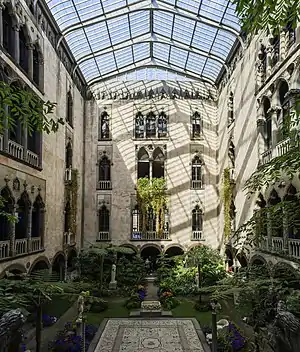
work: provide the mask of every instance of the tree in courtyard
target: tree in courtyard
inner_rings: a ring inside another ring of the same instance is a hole
[[[289,25],[295,28],[300,18],[300,2],[297,0],[273,0],[269,1],[265,0],[264,1],[250,0],[231,0],[232,3],[236,4],[236,10],[239,17],[241,19],[242,27],[247,34],[256,34],[261,30],[278,31],[278,27],[285,27]]]

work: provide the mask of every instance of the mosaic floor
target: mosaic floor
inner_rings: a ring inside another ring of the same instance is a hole
[[[194,325],[192,319],[172,319],[168,320],[164,319],[153,319],[149,320],[141,319],[109,319],[96,347],[94,352],[205,352],[200,341]]]

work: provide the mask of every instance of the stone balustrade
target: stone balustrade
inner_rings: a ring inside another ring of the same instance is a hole
[[[277,253],[284,252],[288,255],[287,256],[295,258],[300,259],[300,239],[287,239],[287,248],[285,248],[284,241],[285,240],[281,237],[272,237],[271,241],[268,245],[268,241],[267,237],[263,237],[265,238],[262,238],[260,243],[259,248],[266,251],[273,252]]]
[[[137,231],[133,231],[132,235],[131,236],[131,240],[138,241],[154,241],[171,240],[170,236],[168,231],[165,231],[161,234],[155,231],[148,231],[144,233],[142,232]]]
[[[15,256],[26,255],[39,251],[43,249],[42,244],[41,237],[33,237],[31,238],[16,239],[13,241],[8,240],[4,241],[0,241],[0,260],[2,260],[15,257]],[[11,253],[11,248],[13,248],[13,253]]]
[[[98,232],[98,236],[97,241],[110,241],[110,235],[109,231],[100,231],[102,232]]]
[[[74,246],[76,243],[76,237],[74,233],[70,232],[65,232],[63,238],[63,245],[68,246]]]
[[[204,188],[202,186],[202,181],[200,180],[192,180],[192,189],[198,190],[196,189],[200,189]]]
[[[285,154],[289,151],[290,147],[290,139],[288,138],[284,140],[279,142],[276,146],[275,149],[270,149],[264,152],[261,157],[262,163],[263,164],[265,164],[272,160],[273,158],[284,155]]]
[[[111,181],[107,180],[105,181],[98,181],[98,185],[97,189],[102,190],[110,190],[112,188],[111,183]]]
[[[191,240],[194,241],[199,241],[203,240],[202,235],[202,231],[192,231],[192,233]]]
[[[24,147],[21,145],[11,140],[9,140],[8,143],[8,153],[15,157],[15,158],[19,159],[23,159],[24,157]]]

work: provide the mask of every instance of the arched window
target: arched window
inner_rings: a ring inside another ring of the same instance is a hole
[[[289,90],[289,87],[286,81],[282,81],[280,84],[278,93],[279,95],[279,99],[281,107],[281,112],[279,120],[279,141],[288,138],[290,130],[290,122],[291,124],[290,115],[290,103],[286,96]]]
[[[28,233],[28,232],[29,210],[31,206],[31,203],[29,199],[28,192],[24,191],[21,196],[17,203],[18,207],[17,208],[18,220],[15,225],[15,238],[18,239],[22,239],[27,237]]]
[[[32,215],[32,223],[31,236],[34,237],[41,237],[42,239],[44,232],[44,221],[45,205],[40,195],[38,195],[35,200],[33,204]]]
[[[71,91],[69,90],[67,94],[67,106],[66,117],[66,121],[72,128],[73,126],[73,99]]]
[[[272,146],[272,120],[271,116],[270,111],[271,106],[270,101],[268,98],[264,98],[263,103],[263,112],[265,121],[264,132],[265,142],[265,146],[266,150],[269,150]]]
[[[110,217],[109,212],[106,206],[104,204],[99,210],[99,232],[109,232],[109,227],[110,229],[109,223],[109,219]]]
[[[228,99],[228,126],[229,126],[233,123],[235,119],[234,118],[234,97],[233,92],[230,92]]]
[[[160,148],[156,148],[153,153],[152,170],[152,178],[163,178],[164,176],[164,155],[161,149]]]
[[[142,231],[141,217],[141,213],[139,209],[138,205],[136,205],[132,212],[132,227],[133,233]]]
[[[285,213],[286,218],[286,222],[289,226],[288,227],[288,234],[289,238],[294,238],[299,239],[300,237],[300,222],[299,213],[300,201],[297,195],[297,191],[295,187],[292,185],[290,185],[287,190],[284,200],[287,204],[286,205],[287,209]]]
[[[192,211],[192,231],[202,231],[203,229],[203,213],[199,206],[197,204],[194,209]]]
[[[38,50],[37,46],[35,45],[33,49],[33,79],[34,83],[38,86],[40,85],[40,69],[41,59],[40,55],[41,55]]]
[[[230,140],[228,152],[229,166],[230,169],[235,169],[235,147],[233,142],[231,141]]]
[[[64,232],[66,233],[70,231],[71,229],[71,206],[69,201],[68,200],[65,206],[64,213]]]
[[[29,54],[28,49],[26,36],[24,27],[22,27],[20,28],[19,37],[19,56],[20,54],[19,63],[20,65],[25,72],[28,73],[28,67],[29,69],[28,62]]]
[[[203,168],[203,163],[200,157],[196,155],[193,159],[192,162],[192,189],[201,189],[203,186],[203,173],[202,166]]]
[[[275,212],[276,207],[281,201],[280,197],[279,197],[277,192],[273,189],[268,200],[268,207],[270,207],[270,220],[269,222],[271,227],[272,235],[272,236],[277,237],[283,237],[283,221],[282,210]]]
[[[144,116],[141,111],[138,111],[135,117],[135,138],[144,138],[145,129],[145,125]]]
[[[109,139],[110,137],[110,132],[109,119],[109,115],[105,107],[105,110],[101,113],[100,120],[100,138],[101,140],[105,139]]]
[[[158,120],[158,136],[159,138],[168,136],[167,135],[167,129],[168,119],[166,114],[163,110],[159,113]]]
[[[145,148],[141,148],[138,153],[137,158],[138,156],[138,166],[137,175],[138,179],[141,178],[148,177],[149,179],[150,175],[150,169],[149,156]]]
[[[7,7],[6,7],[2,10],[3,30],[3,46],[6,51],[13,57],[14,55],[14,41],[13,24],[11,16],[10,17],[9,11]]]
[[[156,218],[155,213],[152,207],[149,207],[147,217],[147,221],[148,219],[146,226],[147,231],[151,232],[155,232],[156,230]]]
[[[155,138],[156,136],[156,116],[154,112],[152,111],[151,111],[147,114],[146,119],[146,138]]]
[[[200,113],[196,110],[192,115],[191,119],[192,129],[192,138],[195,139],[199,138],[201,137],[202,129],[202,123]]]
[[[267,236],[267,228],[268,222],[266,210],[267,204],[262,194],[260,193],[256,201],[256,204],[258,208],[255,212],[255,221],[256,233],[258,237],[259,238],[263,238]]]
[[[6,186],[1,190],[0,194],[4,201],[4,205],[1,209],[2,212],[7,214],[14,215],[13,212],[15,202],[11,192],[9,188]],[[11,227],[12,223],[8,221],[8,218],[4,215],[0,215],[0,241],[5,241],[9,240],[11,232]],[[7,248],[7,251],[6,256],[8,256],[9,248]]]
[[[66,168],[72,168],[72,164],[73,152],[72,147],[70,142],[69,142],[66,147],[66,154],[65,156]]]
[[[103,156],[100,161],[99,166],[99,181],[110,181],[111,179],[111,169],[110,171],[111,165],[110,161],[107,156]]]

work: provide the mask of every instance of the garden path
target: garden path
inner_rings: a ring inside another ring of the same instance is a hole
[[[75,304],[69,308],[58,320],[55,324],[47,328],[44,328],[42,332],[42,341],[41,352],[47,352],[49,343],[55,340],[56,337],[58,332],[64,330],[65,323],[70,321],[74,321],[74,320],[78,313],[77,312],[76,304]],[[36,346],[35,335],[35,333],[33,337],[30,341],[26,342],[26,346],[28,350],[35,351]]]
[[[165,319],[163,318],[142,319],[124,318],[122,319],[117,318],[105,320],[96,335],[94,340],[90,346],[89,351],[100,352],[119,352],[123,351],[130,352],[209,352],[210,350],[205,340],[204,336],[196,319],[190,318]]]

